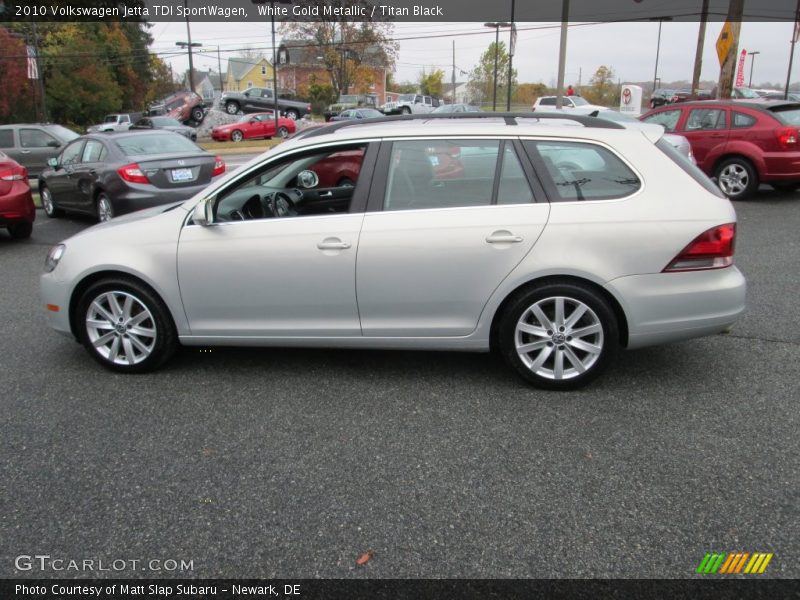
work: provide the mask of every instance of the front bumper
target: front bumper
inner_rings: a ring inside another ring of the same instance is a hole
[[[727,330],[745,310],[746,283],[742,273],[733,266],[722,269],[699,271],[637,275],[618,278],[606,284],[605,288],[620,302],[628,322],[628,349],[716,334]]]
[[[69,323],[69,304],[71,292],[69,286],[58,278],[58,266],[54,271],[42,274],[40,278],[40,301],[45,314],[46,321],[49,326],[65,336],[74,337]]]

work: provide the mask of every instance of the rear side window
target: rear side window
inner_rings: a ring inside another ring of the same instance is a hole
[[[13,135],[13,130],[9,129],[0,129],[0,148],[14,148]]]
[[[106,152],[104,146],[99,142],[95,140],[88,140],[86,143],[83,153],[82,162],[86,163],[91,162],[99,162],[105,159]]]
[[[738,112],[733,111],[733,128],[747,128],[752,126],[756,123],[757,119],[753,116]]]
[[[592,143],[560,141],[526,141],[523,145],[535,163],[544,165],[551,189],[555,195],[551,194],[553,201],[583,201],[619,199],[630,195],[641,188],[641,182],[637,176],[620,158],[604,147]]]
[[[644,118],[642,122],[658,124],[663,126],[667,132],[674,132],[680,119],[681,112],[678,108],[677,110],[668,110],[659,112]]]

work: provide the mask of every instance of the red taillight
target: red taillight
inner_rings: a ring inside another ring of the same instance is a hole
[[[9,169],[0,170],[0,180],[9,181],[28,180],[28,172],[26,168],[21,166],[14,166]]]
[[[706,231],[693,240],[688,246],[677,255],[662,272],[669,272],[714,269],[727,267],[733,264],[736,226],[734,222],[712,228]]]
[[[785,150],[790,150],[797,149],[798,145],[798,130],[790,127],[776,129],[777,140],[780,147]]]
[[[150,182],[146,175],[143,173],[138,164],[131,164],[120,167],[117,171],[121,178],[125,181],[132,183],[150,183]]]
[[[214,177],[222,174],[226,171],[226,166],[224,160],[220,156],[216,156],[215,159],[214,170],[213,168],[212,177]]]

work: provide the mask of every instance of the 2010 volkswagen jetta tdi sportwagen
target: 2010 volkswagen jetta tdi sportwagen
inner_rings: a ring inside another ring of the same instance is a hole
[[[664,141],[661,127],[633,131],[597,118],[498,117],[492,114],[468,119],[421,116],[329,126],[300,134],[181,204],[151,209],[96,226],[52,248],[40,286],[50,325],[59,331],[78,338],[98,362],[116,371],[137,372],[160,367],[180,345],[234,345],[489,351],[495,347],[521,376],[541,388],[564,389],[586,385],[614,359],[619,350],[718,333],[731,326],[745,308],[745,280],[733,263],[736,215],[730,203],[708,179]],[[347,177],[332,174],[339,156]]]

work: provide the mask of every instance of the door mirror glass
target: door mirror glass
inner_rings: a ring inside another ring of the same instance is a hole
[[[59,167],[58,166],[58,159],[54,157],[52,157],[48,159],[47,163],[50,167],[55,168]]]
[[[50,147],[56,148],[60,147],[60,143],[56,140],[50,140],[47,145]]]
[[[193,212],[192,219],[193,223],[202,226],[207,226],[213,222],[212,213],[212,205],[206,198],[199,203],[196,206]]]

